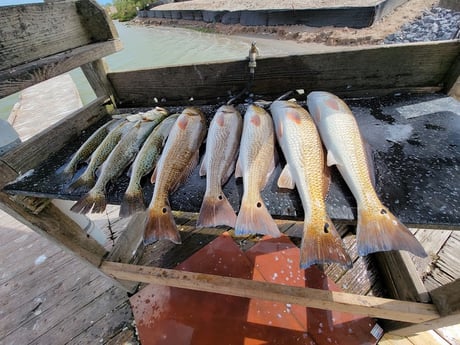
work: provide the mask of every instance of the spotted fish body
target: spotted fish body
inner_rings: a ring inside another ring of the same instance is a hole
[[[80,191],[85,189],[87,190],[93,187],[96,181],[96,171],[104,162],[121,139],[133,127],[134,123],[125,121],[121,121],[113,130],[109,132],[93,153],[87,167],[81,176],[68,187],[69,191]]]
[[[200,170],[200,176],[206,175],[206,189],[196,226],[205,227],[214,227],[220,225],[226,225],[234,228],[236,221],[236,214],[222,190],[222,187],[233,173],[240,143],[243,121],[240,113],[231,105],[223,105],[217,111],[211,122],[208,133],[206,143],[206,152]]]
[[[78,164],[84,161],[90,157],[90,156],[113,128],[119,120],[111,120],[96,130],[82,145],[77,151],[72,158],[63,171],[63,174],[67,177],[71,177],[75,172],[77,168]]]
[[[241,205],[235,227],[235,233],[238,235],[253,234],[257,233],[270,235],[278,238],[281,234],[276,224],[269,213],[261,196],[261,192],[264,188],[275,167],[275,138],[272,118],[264,109],[255,105],[250,105],[247,110],[244,116],[243,130],[241,139],[239,156],[236,169],[235,176],[243,178],[243,186],[244,190]]]
[[[287,162],[279,178],[278,186],[282,188],[292,188],[296,186],[303,205],[305,215],[303,236],[301,246],[301,268],[305,269],[314,264],[337,263],[349,268],[352,262],[345,250],[340,236],[337,232],[333,223],[327,214],[325,200],[329,180],[325,174],[324,155],[321,140],[315,125],[308,112],[296,103],[288,101],[274,101],[270,107],[274,122],[276,135]]]
[[[120,209],[120,217],[128,217],[137,212],[144,211],[145,209],[142,188],[140,184],[141,178],[152,171],[159,157],[165,141],[172,127],[180,114],[174,114],[176,115],[171,115],[165,119],[154,129],[146,140],[133,163],[129,184],[126,190]]]
[[[94,187],[72,206],[71,210],[75,212],[86,213],[90,211],[93,213],[100,213],[105,210],[107,203],[105,193],[106,185],[112,180],[119,176],[135,158],[141,146],[158,122],[148,121],[138,121],[138,123],[119,141],[102,166],[100,175],[98,178]]]
[[[183,110],[183,111],[176,121],[171,130],[160,158],[156,166],[151,181],[155,183],[153,195],[147,213],[147,219],[144,231],[144,243],[149,244],[157,240],[163,239],[167,239],[175,243],[181,243],[181,239],[171,211],[168,198],[170,193],[176,190],[181,183],[187,178],[197,164],[199,157],[199,149],[206,134],[206,122],[203,113],[197,108],[190,107]]]
[[[394,250],[406,250],[418,256],[426,257],[426,252],[414,236],[381,202],[373,186],[370,166],[358,125],[350,109],[340,98],[328,92],[316,91],[310,93],[307,98],[307,105],[319,130],[322,140],[327,150],[327,164],[330,166],[335,164],[356,199],[358,211],[357,234],[357,241],[358,253],[363,256],[374,252]]]

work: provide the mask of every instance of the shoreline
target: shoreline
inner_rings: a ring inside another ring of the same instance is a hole
[[[329,26],[325,27],[312,27],[301,25],[255,26],[244,26],[237,24],[207,23],[200,21],[177,19],[151,18],[141,18],[137,17],[129,22],[134,25],[153,26],[165,26],[185,28],[204,32],[228,35],[259,37],[276,40],[285,40],[294,41],[298,43],[315,43],[329,46],[372,45],[383,44],[385,37],[397,31],[406,23],[414,20],[422,14],[424,10],[427,10],[439,3],[439,1],[429,0],[411,0],[406,3],[398,7],[391,13],[386,16],[369,27],[358,29],[343,27],[341,28]]]

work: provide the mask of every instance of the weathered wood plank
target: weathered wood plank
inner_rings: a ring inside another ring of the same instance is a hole
[[[408,252],[402,251],[391,251],[389,252],[380,252],[375,254],[381,272],[386,282],[386,286],[391,296],[396,299],[408,301],[429,302],[430,298],[428,293],[422,281]]]
[[[0,40],[2,48],[0,52],[0,70],[8,69],[32,61],[40,59],[91,43],[110,40],[117,37],[116,31],[104,10],[93,1],[83,0],[82,1],[62,2],[0,7]]]
[[[76,138],[91,125],[107,116],[107,111],[103,104],[109,99],[102,97],[93,101],[84,107],[74,112],[62,120],[25,142],[0,157],[0,168],[1,170],[2,163],[6,166],[13,169],[19,174],[24,173],[35,168],[43,161],[52,156],[68,142]],[[6,177],[7,172],[5,167],[4,173],[0,170],[0,187],[12,180]],[[11,170],[9,175],[11,178]]]
[[[413,334],[426,331],[453,325],[460,324],[460,313],[454,314],[442,317],[432,320],[408,326],[403,328],[395,329],[389,329],[389,333],[400,336],[409,336]]]
[[[111,339],[114,334],[122,333],[122,331],[130,322],[133,318],[131,307],[128,301],[126,301],[115,307],[114,310],[109,311],[103,317],[91,324],[91,326],[81,330],[81,333],[70,341],[65,344],[70,345],[81,345],[88,344],[88,339],[98,340],[100,344],[115,342]],[[128,343],[119,343],[122,344],[130,344]],[[131,331],[131,337],[133,334]]]
[[[0,98],[7,96],[40,82],[67,72],[80,66],[116,52],[121,49],[121,44],[119,40],[94,43],[70,50],[35,61],[7,70],[0,71]]]
[[[356,295],[340,292],[327,291],[308,288],[302,288],[255,281],[174,270],[109,262],[105,261],[101,266],[102,271],[119,279],[123,279],[209,292],[215,292],[249,298],[255,298],[294,304],[316,308],[341,311],[366,315],[372,317],[386,318],[403,321],[416,322],[421,322],[439,317],[433,305]]]
[[[87,79],[89,83],[93,89],[97,97],[107,96],[111,96],[113,103],[115,99],[113,96],[116,93],[110,82],[107,77],[107,73],[108,69],[103,59],[98,59],[98,60],[84,64],[81,68]]]
[[[54,327],[41,335],[28,344],[33,345],[61,344],[66,343],[68,339],[75,337],[81,333],[82,329],[82,325],[91,325],[101,319],[115,307],[126,302],[128,297],[123,290],[112,287],[103,292],[102,294],[94,295],[94,298],[89,298],[85,304],[79,303],[79,308],[72,311],[73,300],[69,305],[61,307],[65,312],[66,316],[50,315],[53,321],[57,321]],[[73,313],[72,322],[67,320]],[[73,297],[75,301],[80,302],[77,297]],[[103,291],[98,288],[98,292]],[[78,314],[74,313],[78,310]]]
[[[402,90],[441,89],[445,76],[460,53],[460,41],[446,41],[433,43],[411,44],[343,49],[339,51],[272,58],[260,58],[257,62],[257,68],[251,92],[276,98],[288,90],[303,89],[307,92],[320,89],[330,91],[342,96],[380,95]],[[215,103],[226,100],[246,87],[248,80],[248,69],[246,60],[219,63],[210,63],[113,73],[109,73],[108,77],[117,92],[117,103],[127,106],[156,106],[154,98],[167,100],[163,104],[187,104],[192,96],[194,104]]]
[[[430,292],[433,300],[441,315],[447,315],[455,313],[460,313],[460,279],[457,280],[449,284],[442,286],[437,289]]]

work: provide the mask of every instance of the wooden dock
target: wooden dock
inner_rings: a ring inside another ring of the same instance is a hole
[[[24,226],[7,217],[0,224],[0,283],[0,344],[137,344],[131,311],[128,303],[125,282],[108,279],[107,274],[137,282],[154,280],[151,274],[140,279],[125,274],[128,268],[138,272],[154,270],[131,264],[132,259],[144,266],[161,266],[155,270],[167,276],[167,271],[227,229],[196,229],[196,214],[175,213],[176,221],[180,227],[183,243],[179,246],[163,241],[147,247],[140,258],[133,254],[134,246],[123,247],[119,244],[132,243],[123,236],[132,236],[133,228],[125,232],[126,222],[117,217],[117,207],[110,208],[107,213],[93,220],[106,240],[99,242],[87,234],[66,209],[61,209],[50,199],[55,197],[11,195],[1,191],[0,206],[44,237],[39,237]],[[49,127],[49,111],[63,101],[50,98],[44,103],[48,106],[24,115],[34,119],[30,129],[49,128],[2,156],[1,175],[2,187],[26,172],[35,169],[49,157],[55,157],[64,144],[110,113],[110,102],[114,106],[149,107],[159,99],[169,100],[165,106],[184,105],[190,91],[197,105],[206,104],[247,86],[246,61],[231,62],[113,73],[107,73],[102,58],[120,49],[118,37],[104,11],[93,1],[50,1],[42,5],[9,8],[3,17],[25,30],[19,30],[7,44],[6,55],[11,58],[3,61],[0,98],[21,90],[31,85],[81,66],[98,99]],[[414,334],[416,328],[431,329],[459,321],[458,285],[459,281],[459,232],[432,230],[414,230],[429,252],[430,260],[412,263],[409,254],[394,252],[364,257],[357,256],[354,231],[342,224],[341,231],[348,250],[354,261],[354,268],[345,271],[333,265],[326,267],[327,275],[348,294],[347,312],[359,312],[397,321],[421,322],[409,328],[398,322],[395,334]],[[260,60],[258,77],[254,80],[253,91],[269,96],[300,85],[307,90],[323,88],[349,96],[376,95],[402,91],[449,92],[458,80],[459,41],[430,44],[401,45],[393,47],[376,47],[331,53],[326,60],[322,54]],[[432,331],[409,337],[385,337],[381,344],[458,344],[458,326]],[[295,243],[299,243],[299,222],[280,220],[277,224]],[[23,24],[28,15],[16,16],[16,11],[35,13],[39,9],[49,14],[46,22],[36,16],[30,16],[30,25]],[[434,301],[437,286],[443,286],[438,296],[446,299],[425,305],[404,301],[427,300],[430,290]],[[38,41],[31,33],[44,34],[49,45],[42,45],[39,53],[29,47]],[[278,287],[253,284],[248,281],[253,294]],[[236,239],[243,250],[253,245],[254,237]],[[328,295],[326,310],[344,306]],[[386,290],[394,292],[390,301],[364,295],[385,296]],[[191,82],[181,89],[183,77],[197,74],[201,78],[189,78]],[[377,270],[376,261],[397,269]],[[398,269],[414,271],[387,279],[386,275],[398,275]],[[313,301],[327,293],[315,290]],[[292,296],[291,288],[288,293],[278,294],[286,299]],[[339,66],[351,68],[341,68],[341,77],[336,78]],[[382,307],[377,309],[371,301],[378,301]],[[295,73],[287,71],[289,66],[295,66]],[[69,39],[62,39],[61,33],[68,34]],[[33,30],[37,26],[51,30]],[[4,25],[5,31],[16,26]],[[379,255],[383,255],[386,260],[377,260]],[[389,316],[387,307],[394,307]],[[310,68],[318,65],[317,71]]]
[[[0,345],[25,344],[125,344],[138,344],[133,317],[126,292],[114,285],[112,281],[98,274],[73,256],[67,253],[51,242],[37,234],[0,210],[1,227],[0,236],[0,298]],[[455,231],[418,229],[415,233],[430,255],[427,259],[413,259],[428,291],[460,278],[460,258],[456,251],[460,248],[460,233]],[[64,76],[35,86],[30,90],[25,90],[19,106],[14,109],[14,121],[23,140],[65,116],[71,109],[79,106],[78,100],[72,99],[62,102],[62,98],[50,95],[44,105],[32,95],[51,93],[58,86],[73,89],[73,83]],[[371,259],[359,258],[356,252],[354,234],[344,232],[344,239],[350,251],[354,252],[354,269],[345,271],[333,265],[327,269],[328,276],[346,291],[366,295],[384,296],[386,291]],[[168,243],[157,245],[155,250],[147,249],[139,262],[146,265],[173,266],[191,254],[190,250],[198,250],[196,238],[214,238],[219,232],[212,229],[195,229],[195,214],[190,214],[180,220],[181,230],[187,233],[183,246],[174,249],[175,257],[164,255],[176,245]],[[427,344],[458,345],[460,340],[460,325],[421,333],[407,338],[385,335],[379,343],[387,345],[423,345]],[[106,237],[105,247],[109,250],[127,225],[127,220],[118,217],[118,206],[110,206],[106,214],[89,216]],[[294,238],[299,237],[299,223],[279,221],[280,229]],[[28,113],[37,107],[48,116],[39,123],[28,124]],[[244,246],[249,247],[252,241],[248,240]]]

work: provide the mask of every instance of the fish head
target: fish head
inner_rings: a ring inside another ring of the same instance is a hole
[[[317,124],[323,119],[329,116],[334,115],[341,113],[347,114],[352,112],[349,108],[340,98],[333,94],[325,91],[313,91],[308,94],[307,99],[307,105],[310,112],[314,120]]]
[[[169,113],[165,108],[159,107],[155,107],[155,108],[142,114],[141,115],[143,120],[150,121],[152,121],[158,118],[159,117],[166,117]]]
[[[217,126],[222,127],[226,126],[226,124],[230,123],[236,125],[238,125],[239,119],[241,119],[241,115],[237,109],[232,105],[222,105],[222,106],[218,108],[214,117],[213,120]]]
[[[279,139],[283,136],[283,131],[285,126],[300,126],[306,110],[299,105],[295,102],[291,101],[275,101],[271,104],[270,108],[275,126],[276,130],[276,134]]]
[[[244,120],[247,126],[250,126],[259,127],[265,123],[267,118],[271,120],[271,118],[269,114],[261,107],[254,104],[250,104],[252,105],[249,105],[246,111],[244,118]]]

